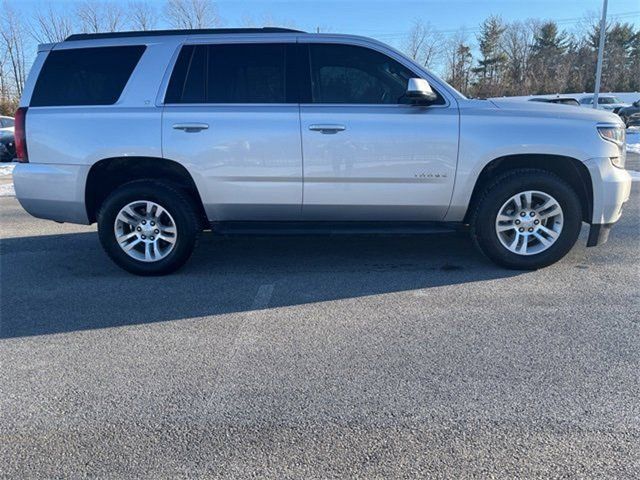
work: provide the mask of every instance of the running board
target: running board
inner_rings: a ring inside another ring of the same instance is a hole
[[[417,235],[450,233],[461,230],[463,225],[455,223],[431,222],[306,222],[302,221],[292,222],[250,221],[242,222],[231,221],[227,222],[214,222],[210,225],[213,232],[228,235],[334,235],[389,234]]]

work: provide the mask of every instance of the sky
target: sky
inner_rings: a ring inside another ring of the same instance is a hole
[[[596,14],[602,8],[602,0],[301,0],[217,0],[218,9],[226,27],[242,26],[245,19],[251,16],[257,24],[268,16],[279,23],[285,23],[306,31],[314,31],[317,27],[337,33],[347,33],[371,36],[394,44],[403,37],[417,18],[432,23],[438,30],[449,32],[464,27],[473,36],[480,22],[491,14],[499,14],[507,21],[531,18],[553,19],[569,30],[589,13]],[[640,26],[640,0],[609,0],[609,15]],[[7,0],[9,4],[19,5],[21,9],[35,9],[47,4],[50,0]],[[74,0],[52,0],[63,8]],[[113,0],[126,5],[129,0]]]
[[[224,27],[246,26],[248,18],[258,27],[266,23],[292,27],[306,31],[323,31],[370,36],[401,49],[408,32],[416,20],[431,23],[434,28],[446,34],[464,28],[472,45],[480,23],[491,14],[500,14],[505,21],[524,20],[528,18],[553,19],[564,29],[571,31],[576,30],[588,15],[597,16],[602,9],[602,0],[284,0],[217,0],[216,4]],[[631,23],[640,29],[640,0],[609,0],[608,14],[609,18]],[[27,13],[52,3],[61,8],[71,8],[75,0],[5,0],[10,4]],[[111,0],[126,6],[129,0]],[[164,5],[163,0],[158,0],[158,6]],[[167,28],[166,24],[156,28]]]
[[[300,0],[296,1],[250,0],[218,0],[220,15],[231,25],[248,12],[256,12],[252,15],[258,19],[263,14],[271,13],[276,19],[291,20],[299,27],[310,32],[318,26],[335,32],[361,34],[394,39],[406,33],[416,19],[431,22],[438,30],[449,31],[465,27],[470,31],[477,29],[478,24],[491,14],[499,14],[506,20],[523,20],[530,17],[560,20],[569,27],[579,21],[589,12],[597,14],[602,9],[602,0],[412,0]],[[640,25],[640,0],[610,0],[608,10],[610,15],[624,14],[623,20]]]

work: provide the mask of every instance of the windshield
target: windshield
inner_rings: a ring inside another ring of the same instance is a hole
[[[599,96],[598,99],[598,104],[602,105],[603,104],[611,104],[622,103],[617,97],[607,96]],[[580,100],[581,105],[582,104],[592,104],[593,102],[593,96],[589,96],[591,97],[585,97]]]
[[[601,104],[610,104],[621,103],[620,100],[615,97],[599,97],[598,99],[598,103]]]

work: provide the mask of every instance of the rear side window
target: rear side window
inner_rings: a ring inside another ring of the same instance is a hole
[[[14,120],[9,118],[2,118],[4,119],[0,119],[0,124],[3,128],[14,127]]]
[[[37,80],[30,104],[32,106],[108,105],[116,103],[145,49],[145,46],[119,46],[117,47],[105,47],[57,50],[49,53]]]
[[[183,47],[178,58],[168,86],[165,102],[169,104],[192,103],[256,103],[260,104],[279,103],[296,103],[295,92],[287,83],[287,55],[291,56],[291,49],[285,44],[231,44],[227,45],[203,45]],[[289,63],[294,59],[290,58]]]

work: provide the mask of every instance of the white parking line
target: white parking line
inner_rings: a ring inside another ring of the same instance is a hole
[[[267,308],[272,296],[274,288],[274,284],[265,284],[260,286],[254,299],[252,306],[252,310],[257,310]]]

